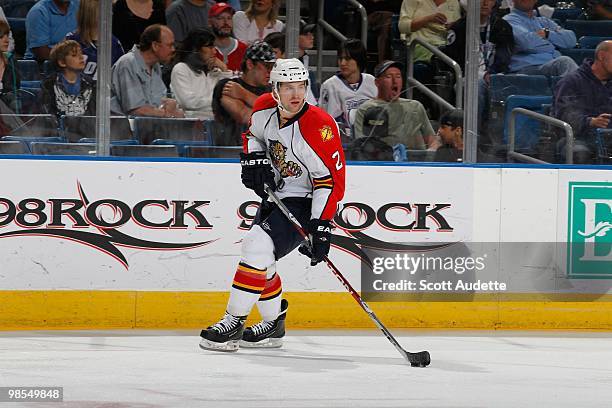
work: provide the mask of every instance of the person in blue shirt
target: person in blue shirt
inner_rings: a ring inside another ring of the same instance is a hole
[[[537,0],[515,0],[511,12],[503,18],[512,26],[515,43],[515,48],[510,63],[510,72],[515,73],[533,75],[562,76],[576,70],[578,66],[570,57],[562,56],[558,49],[563,48],[575,48],[577,40],[574,32],[562,28],[549,18],[536,16],[534,8]]]
[[[24,57],[27,59],[35,59],[39,61],[43,61],[49,58],[50,49],[65,38],[66,34],[76,29],[76,15],[79,5],[79,0],[40,0],[31,8],[26,17],[26,52]]]

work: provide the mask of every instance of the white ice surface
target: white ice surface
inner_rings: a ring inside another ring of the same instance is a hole
[[[200,351],[198,333],[138,331],[58,332],[0,332],[0,386],[64,386],[64,403],[8,404],[0,403],[0,407],[113,407],[215,407],[269,408],[274,407],[450,407],[454,408],[473,407],[612,407],[612,334],[563,332],[537,333],[502,332],[395,332],[400,343],[410,351],[430,350],[433,364],[427,368],[411,368],[379,332],[329,332],[297,331],[289,332],[283,348],[275,350],[241,350],[235,354]]]

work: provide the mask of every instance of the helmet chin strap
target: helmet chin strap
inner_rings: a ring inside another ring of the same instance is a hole
[[[278,84],[276,84],[272,91],[272,96],[273,98],[276,102],[280,111],[286,113],[290,114],[293,113],[289,111],[282,103],[279,96],[277,86],[278,88]],[[301,110],[304,106],[306,102],[306,98],[304,97],[303,101],[296,113],[301,111]]]

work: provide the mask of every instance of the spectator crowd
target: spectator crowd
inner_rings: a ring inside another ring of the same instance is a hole
[[[306,101],[325,109],[338,123],[345,147],[361,159],[368,152],[378,159],[410,160],[411,152],[422,151],[429,160],[462,161],[463,137],[463,111],[449,108],[456,105],[452,82],[459,81],[432,47],[455,61],[465,72],[467,39],[466,0],[359,0],[368,14],[369,43],[358,40],[359,13],[348,0],[327,1],[324,17],[349,38],[339,42],[329,35],[316,39],[316,1],[306,1],[310,15],[303,15],[299,29],[298,56],[310,73]],[[284,2],[280,0],[221,1],[207,0],[114,0],[112,7],[112,53],[111,110],[113,115],[210,120],[214,145],[239,146],[256,98],[270,90],[268,80],[274,61],[285,56]],[[581,162],[595,163],[605,129],[612,128],[612,32],[599,36],[587,59],[576,59],[569,50],[577,51],[580,38],[566,21],[580,20],[604,23],[612,17],[612,3],[608,0],[578,0],[568,6],[568,2],[528,0],[481,0],[478,87],[479,149],[490,151],[492,160],[502,157],[497,153],[507,142],[491,124],[499,117],[501,107],[493,104],[498,78],[545,77],[550,83],[550,103],[539,110],[570,124],[575,134],[574,153]],[[4,12],[0,7],[0,101],[5,112],[17,111],[23,82],[17,59],[36,61],[47,76],[40,81],[40,102],[43,112],[57,116],[95,115],[99,0],[37,0],[25,16],[25,38],[22,55],[15,52],[15,39]],[[337,52],[337,72],[318,83],[315,63],[309,53],[318,41]],[[566,139],[556,134],[553,147],[556,160],[564,160]],[[406,57],[410,60],[414,76],[407,81]],[[425,85],[408,97],[408,88],[419,83]],[[517,89],[518,94],[534,95],[529,89]]]

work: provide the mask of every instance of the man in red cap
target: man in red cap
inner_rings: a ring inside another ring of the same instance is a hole
[[[216,56],[225,63],[229,70],[236,72],[240,72],[240,66],[246,51],[248,45],[243,42],[238,40],[232,36],[233,24],[233,19],[234,9],[227,3],[221,2],[213,5],[210,9],[208,15],[209,19],[209,23],[215,35],[215,40],[214,44],[216,49]]]

